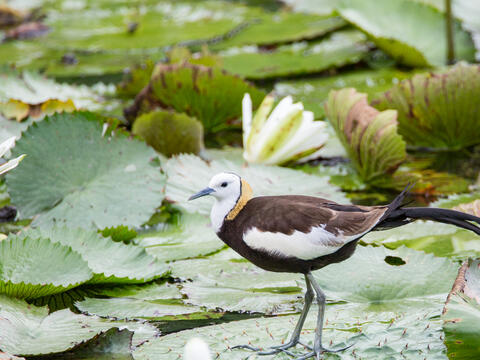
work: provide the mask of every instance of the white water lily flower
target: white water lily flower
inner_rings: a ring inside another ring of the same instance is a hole
[[[15,168],[26,155],[24,154],[23,154],[18,157],[14,159],[12,159],[0,165],[0,174],[6,173],[7,172]],[[13,136],[0,144],[0,157],[1,157],[9,150],[14,146],[15,142],[15,136]]]
[[[274,164],[283,164],[293,162],[299,162],[314,158],[319,149],[323,147],[328,138],[325,121],[314,121],[314,114],[310,111],[305,111],[302,102],[293,103],[292,97],[288,96],[282,99],[272,111],[274,100],[273,96],[267,95],[258,109],[254,117],[252,117],[252,102],[249,94],[245,94],[242,102],[244,159],[251,163]]]
[[[211,360],[210,350],[208,346],[202,339],[194,337],[189,340],[186,345],[184,349],[184,360]]]

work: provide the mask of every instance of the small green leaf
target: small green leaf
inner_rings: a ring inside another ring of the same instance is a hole
[[[138,135],[157,151],[167,156],[182,153],[190,153],[197,154],[201,152],[204,147],[203,142],[203,128],[201,123],[197,120],[185,114],[168,111],[157,110],[152,112],[141,115],[135,121],[132,128],[133,133]]]

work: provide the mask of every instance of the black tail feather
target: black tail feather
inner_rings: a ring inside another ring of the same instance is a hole
[[[415,208],[411,207],[404,208],[399,207],[391,210],[386,218],[382,222],[378,224],[378,230],[381,230],[400,226],[413,221],[421,219],[424,220],[432,220],[438,222],[454,225],[474,232],[480,236],[480,227],[475,224],[480,224],[480,217],[458,211],[446,209],[422,207]]]

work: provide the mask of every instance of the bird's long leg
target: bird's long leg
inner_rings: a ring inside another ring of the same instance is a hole
[[[307,354],[296,359],[297,360],[305,360],[314,357],[319,360],[322,353],[327,352],[339,352],[348,349],[351,345],[347,347],[339,349],[333,350],[327,349],[322,346],[322,335],[324,319],[326,297],[324,293],[310,272],[306,276],[310,283],[312,285],[316,295],[318,307],[317,324],[315,334],[314,342],[313,351]]]
[[[290,341],[285,344],[270,347],[274,350],[268,351],[264,351],[257,353],[260,355],[269,355],[277,353],[288,349],[295,346],[300,343],[300,334],[304,324],[310,308],[314,297],[314,293],[311,286],[310,281],[306,275],[305,276],[306,285],[307,289],[305,295],[305,299],[304,306],[302,312],[290,339]],[[307,345],[301,344],[306,347],[309,348]]]
[[[248,345],[239,345],[232,348],[242,348],[254,351],[257,351],[259,355],[270,355],[275,354],[281,352],[286,352],[285,350],[295,346],[300,343],[300,334],[306,319],[308,313],[312,303],[314,297],[314,293],[308,277],[305,274],[305,278],[307,289],[305,295],[305,302],[299,319],[296,325],[289,342],[288,343],[276,346],[271,346],[272,350],[268,351],[260,351],[261,349]],[[301,344],[310,349],[307,345]]]

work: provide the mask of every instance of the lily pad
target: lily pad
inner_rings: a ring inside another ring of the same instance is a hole
[[[183,112],[201,121],[207,134],[228,128],[228,122],[234,120],[241,115],[241,101],[245,93],[250,93],[255,109],[259,105],[265,94],[260,90],[236,76],[227,73],[220,69],[188,64],[178,65],[167,65],[159,64],[155,69],[149,85],[140,92],[132,106],[125,111],[127,118],[134,118],[140,113],[158,107],[173,109],[178,112]]]
[[[264,195],[282,195],[289,194],[308,195],[327,198],[339,202],[348,203],[347,197],[341,193],[337,187],[329,184],[329,177],[309,175],[300,171],[274,166],[258,165],[252,164],[245,166],[240,152],[230,151],[218,152],[226,158],[207,162],[193,155],[180,155],[168,160],[164,168],[167,174],[166,196],[168,200],[173,201],[181,208],[189,212],[197,212],[201,214],[209,214],[212,204],[212,199],[207,198],[189,202],[188,198],[193,194],[206,187],[212,176],[217,173],[228,171],[236,173],[248,182],[251,186],[255,196]]]
[[[71,349],[80,344],[111,328],[126,329],[134,332],[131,344],[133,348],[141,343],[151,339],[158,334],[155,328],[147,324],[108,321],[100,318],[76,314],[67,309],[48,314],[48,308],[32,306],[20,300],[10,298],[0,295],[0,341],[3,350],[16,355],[44,355],[56,353]]]
[[[411,299],[438,296],[443,299],[455,277],[457,267],[451,260],[440,258],[404,247],[393,250],[389,250],[382,247],[360,246],[351,258],[341,263],[331,265],[315,272],[314,275],[318,282],[329,298],[333,297],[338,300],[347,300],[353,302],[379,303],[387,301],[402,299]],[[363,266],[366,262],[370,266]]]
[[[12,71],[8,73],[0,75],[0,112],[9,119],[14,118],[19,121],[31,116],[38,118],[56,112],[60,112],[64,111],[71,112],[77,109],[82,109],[95,111],[102,108],[102,95],[106,92],[111,92],[114,88],[103,85],[91,88],[84,85],[79,86],[66,84],[60,84],[50,79],[45,78],[37,73],[26,71],[20,74]]]
[[[314,73],[320,72],[334,67],[338,67],[359,62],[368,52],[366,38],[361,32],[354,30],[346,30],[334,33],[326,39],[312,42],[299,42],[278,47],[271,51],[261,51],[255,47],[249,46],[238,48],[234,48],[221,52],[224,68],[228,71],[250,79],[260,79]]]
[[[223,49],[235,46],[252,45],[269,45],[281,43],[286,43],[295,41],[312,39],[338,29],[348,24],[340,16],[321,16],[313,14],[297,13],[282,11],[263,14],[257,17],[252,17],[245,28],[227,39],[212,47],[214,49]]]
[[[325,107],[327,118],[332,125],[346,150],[359,176],[366,182],[374,184],[381,184],[385,181],[386,175],[391,175],[406,158],[406,145],[402,138],[397,132],[396,112],[391,110],[380,112],[368,105],[366,94],[356,92],[352,87],[341,90],[331,91]]]
[[[54,223],[83,228],[102,228],[120,225],[138,226],[149,219],[163,199],[163,177],[158,168],[151,164],[149,160],[156,157],[154,151],[138,140],[130,139],[123,132],[116,132],[114,137],[103,133],[102,124],[95,115],[87,113],[56,114],[29,127],[12,151],[13,155],[25,153],[29,155],[15,171],[7,175],[7,187],[12,200],[19,210],[22,219],[37,215],[32,224],[34,226],[50,226]]]
[[[197,120],[185,114],[159,110],[144,114],[138,117],[132,127],[133,133],[138,135],[157,151],[167,156],[182,153],[192,153],[196,154],[200,153],[203,148],[203,128],[201,123]]]
[[[324,330],[323,343],[331,347],[351,345],[353,346],[340,354],[326,355],[329,359],[352,359],[365,358],[378,360],[387,358],[392,360],[410,358],[445,359],[445,347],[441,339],[442,331],[439,316],[441,305],[437,302],[428,304],[407,302],[411,309],[406,309],[399,301],[380,306],[351,304],[340,304],[327,306],[325,317],[326,323]],[[299,315],[293,316],[280,316],[237,321],[178,332],[161,337],[144,344],[132,352],[135,360],[160,359],[176,359],[181,355],[186,342],[193,337],[199,337],[208,343],[212,352],[219,359],[237,360],[244,359],[290,359],[287,355],[260,356],[248,350],[232,349],[235,345],[246,344],[262,347],[267,350],[269,346],[286,343],[294,328]],[[311,312],[307,319],[301,336],[305,343],[312,346],[316,322],[316,306],[312,306]],[[292,351],[297,356],[306,351],[300,346]]]
[[[303,103],[306,110],[313,111],[317,120],[325,118],[324,103],[327,99],[330,90],[348,87],[356,88],[357,91],[367,94],[370,98],[374,98],[380,95],[402,80],[410,77],[412,73],[394,69],[379,69],[377,70],[359,70],[342,73],[332,76],[316,78],[286,80],[275,83],[275,93],[279,96],[284,96],[291,95]]]
[[[265,271],[248,262],[231,259],[225,259],[223,254],[218,258],[216,256],[205,259],[200,259],[184,261],[178,261],[171,264],[172,276],[193,281],[184,283],[183,282],[181,292],[188,297],[187,303],[215,310],[272,313],[292,312],[297,309],[298,303],[303,296],[301,289],[296,282],[304,278],[298,274],[273,273]],[[230,249],[227,253],[234,252]]]
[[[420,74],[416,75],[411,79],[402,82],[371,103],[380,110],[387,109],[396,109],[398,113],[398,131],[408,144],[422,147],[460,149],[480,142],[480,131],[477,124],[480,120],[480,116],[477,110],[476,100],[480,94],[480,79],[479,66],[463,64],[461,63],[444,72]]]
[[[443,317],[444,321],[445,341],[449,358],[462,359],[473,359],[480,356],[480,344],[478,341],[480,334],[480,260],[475,260],[466,263],[461,267],[446,304],[445,311]]]
[[[0,292],[15,297],[32,299],[62,292],[87,282],[92,278],[92,273],[87,264],[80,255],[69,247],[58,244],[54,244],[47,239],[36,237],[28,237],[20,238],[12,233],[7,239],[0,241]],[[55,266],[51,267],[53,262]]]
[[[446,36],[438,36],[440,31],[443,35],[445,24],[444,15],[430,6],[407,0],[395,0],[378,2],[373,0],[341,0],[337,9],[342,17],[366,33],[377,46],[394,58],[400,63],[414,67],[438,66],[447,64]],[[468,32],[462,30],[459,23],[455,22],[454,38],[455,42],[456,58],[462,60],[473,61],[475,52],[472,40]]]
[[[209,218],[205,215],[184,213],[182,215],[178,226],[169,226],[159,230],[153,228],[141,233],[135,241],[141,246],[146,249],[147,253],[164,262],[175,260],[191,258],[211,254],[223,248],[225,245],[216,235],[212,229]]]
[[[126,245],[101,236],[94,230],[88,230],[63,227],[54,227],[46,229],[27,229],[20,234],[20,237],[25,237],[34,238],[39,237],[48,239],[53,243],[58,243],[71,248],[79,254],[88,265],[94,275],[92,279],[88,281],[89,284],[96,283],[143,283],[154,279],[160,277],[166,273],[167,269],[166,265],[147,254],[144,248],[134,245]]]

